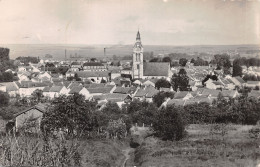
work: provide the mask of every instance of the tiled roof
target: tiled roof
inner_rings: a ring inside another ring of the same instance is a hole
[[[80,71],[76,72],[78,75],[78,77],[84,78],[93,77],[109,77],[109,71]]]
[[[109,87],[105,87],[103,88],[87,88],[88,91],[93,94],[94,93],[103,93],[101,94],[111,93],[109,92],[113,89]]]
[[[225,97],[232,97],[236,94],[236,90],[222,90],[220,93]]]
[[[115,88],[114,93],[127,94],[131,94],[135,92],[136,88],[137,87],[116,87],[116,90]]]
[[[260,91],[258,90],[252,90],[249,94],[248,92],[248,97],[252,97],[259,98],[260,96]]]
[[[241,77],[235,77],[235,79],[239,81],[241,84],[246,83]]]
[[[75,86],[74,88],[73,86],[69,92],[69,94],[79,93],[83,88],[83,86]]]
[[[3,82],[0,84],[6,86],[6,90],[7,92],[14,91],[18,91],[18,88],[15,82]]]
[[[181,99],[185,97],[189,92],[187,91],[179,91],[181,92],[176,92],[174,95],[174,99]]]
[[[211,83],[214,83],[216,85],[224,85],[219,81],[214,81]]]
[[[44,86],[43,92],[49,92],[51,87],[47,87],[49,86],[45,87]]]
[[[146,76],[168,76],[168,75],[170,68],[169,63],[167,62],[144,62],[143,67],[143,75]]]
[[[41,112],[44,113],[48,110],[47,109],[48,106],[49,105],[40,103],[34,106],[24,110],[14,115],[14,117],[16,117],[32,109],[36,109]]]
[[[118,99],[116,100],[122,101],[126,99],[126,98],[130,96],[126,94],[109,93],[107,94],[95,96],[93,97],[94,99],[105,100],[105,99],[109,101],[110,101],[114,99]]]
[[[221,91],[220,90],[210,89],[204,89],[202,93],[202,95],[208,96],[211,95],[211,97],[217,97],[218,95]]]
[[[72,62],[71,65],[81,65],[81,62]]]
[[[259,85],[260,83],[260,81],[247,81],[247,84]]]
[[[135,95],[135,97],[143,97],[144,96],[150,98],[152,97],[160,91],[158,90],[153,87],[148,87],[144,89],[138,89],[138,90]]]
[[[184,100],[178,99],[172,99],[167,102],[167,106],[171,105],[180,106],[184,106],[185,102]]]
[[[87,62],[82,65],[84,66],[104,66],[102,63],[98,62]]]
[[[50,92],[60,92],[63,87],[64,86],[52,86],[49,91]]]

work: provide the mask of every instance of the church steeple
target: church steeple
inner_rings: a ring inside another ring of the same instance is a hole
[[[140,42],[141,39],[139,30],[138,29],[136,40],[139,40]]]
[[[132,74],[132,78],[134,79],[138,78],[140,78],[138,79],[143,78],[143,47],[141,41],[140,33],[139,30],[138,30],[136,38],[136,41],[133,48],[133,59]]]

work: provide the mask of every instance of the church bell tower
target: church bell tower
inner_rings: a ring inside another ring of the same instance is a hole
[[[134,79],[143,78],[143,47],[142,45],[139,30],[137,33],[136,40],[135,44],[133,48],[133,59],[132,74],[132,78]]]

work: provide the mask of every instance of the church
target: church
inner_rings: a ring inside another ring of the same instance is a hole
[[[137,32],[136,41],[133,48],[133,59],[132,74],[132,78],[135,79],[145,79],[158,78],[156,79],[162,78],[169,79],[172,75],[173,74],[171,70],[170,69],[170,63],[168,62],[144,62],[143,57],[143,48],[140,35],[140,33],[139,31]]]

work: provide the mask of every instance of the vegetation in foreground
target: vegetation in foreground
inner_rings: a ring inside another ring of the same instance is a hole
[[[163,141],[158,138],[152,137],[147,137],[144,141],[132,154],[131,159],[127,161],[127,166],[144,166],[142,167],[150,166],[181,167],[206,167],[210,166],[223,167],[238,167],[236,166],[250,167],[257,166],[260,162],[260,151],[259,147],[260,143],[259,138],[257,138],[257,134],[259,135],[260,126],[226,124],[219,124],[203,125],[193,124],[186,127],[187,135],[182,141]]]

